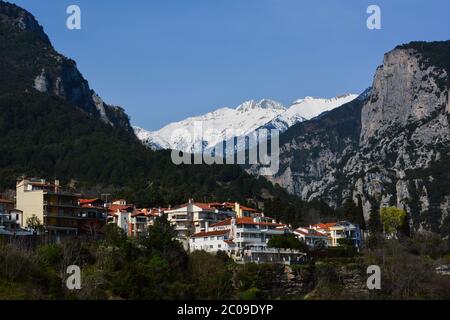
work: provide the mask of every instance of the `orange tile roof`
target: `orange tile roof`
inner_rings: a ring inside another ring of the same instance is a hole
[[[313,225],[312,224],[313,229],[315,226],[315,228],[324,229],[330,229],[328,228],[333,227],[338,223],[336,222],[332,222],[330,223],[321,223]]]
[[[193,238],[199,237],[203,237],[219,235],[223,235],[229,233],[229,230],[219,230],[217,231],[200,232],[195,234],[194,234],[190,237],[195,237]]]
[[[135,208],[131,205],[120,205],[113,204],[108,208],[110,212],[111,211],[113,211],[114,212],[118,210],[123,211],[121,210],[126,210],[131,208],[131,209]]]
[[[80,204],[87,204],[95,202],[100,200],[101,202],[101,199],[95,198],[93,199],[79,199]]]

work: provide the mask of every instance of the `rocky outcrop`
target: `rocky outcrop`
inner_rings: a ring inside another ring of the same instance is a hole
[[[296,125],[281,136],[280,172],[270,179],[307,200],[324,199],[334,207],[340,207],[347,196],[357,200],[361,196],[366,219],[371,209],[389,205],[401,207],[409,212],[411,225],[418,229],[425,229],[447,233],[450,191],[447,174],[450,165],[449,156],[450,140],[448,78],[448,62],[450,58],[450,41],[437,43],[414,43],[399,47],[386,54],[382,65],[377,69],[372,88],[358,99],[316,119]]]
[[[43,29],[36,20],[33,15],[21,8],[10,3],[0,2],[0,26],[1,32],[0,46],[3,64],[2,72],[8,81],[0,81],[0,86],[6,92],[35,90],[41,93],[57,96],[67,101],[91,115],[99,118],[106,124],[122,128],[129,132],[133,132],[128,117],[121,108],[108,105],[94,92],[77,68],[76,63],[55,51]]]

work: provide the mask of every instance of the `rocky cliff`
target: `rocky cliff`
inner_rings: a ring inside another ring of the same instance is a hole
[[[281,136],[280,172],[271,179],[306,200],[322,198],[335,207],[340,207],[344,199],[351,196],[355,201],[360,196],[363,202],[365,217],[369,216],[370,209],[391,204],[408,210],[411,225],[416,229],[425,229],[442,232],[448,236],[450,220],[448,213],[450,209],[449,157],[450,135],[449,114],[450,110],[449,81],[450,41],[430,43],[418,42],[400,46],[385,55],[383,63],[376,71],[372,88],[358,99],[318,118],[296,125]]]
[[[99,118],[113,126],[118,126],[129,132],[133,132],[127,116],[122,108],[106,104],[91,88],[77,68],[75,61],[65,57],[56,51],[42,28],[32,14],[21,8],[12,4],[0,1],[0,51],[2,55],[2,61],[0,68],[2,75],[0,82],[1,93],[6,92],[21,91],[21,92],[34,90],[62,98],[76,107],[86,112],[95,118]]]

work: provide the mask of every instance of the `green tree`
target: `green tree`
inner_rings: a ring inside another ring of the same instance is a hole
[[[305,251],[309,250],[306,244],[298,239],[298,238],[291,234],[287,235],[279,235],[273,236],[270,240],[269,239],[268,246],[272,248],[287,249],[292,249]]]
[[[404,210],[394,207],[383,207],[380,212],[381,220],[385,233],[390,236],[396,236],[397,231],[402,227],[405,221],[406,213]]]
[[[363,208],[361,196],[359,194],[357,197],[357,201],[356,216],[357,220],[356,222],[361,226],[359,227],[363,230],[366,230],[366,226]]]
[[[358,211],[358,207],[353,200],[354,199],[348,198],[344,201],[342,209],[343,211],[343,218],[347,221],[354,223],[359,223]]]
[[[381,234],[383,231],[383,226],[381,222],[380,211],[372,206],[371,207],[369,219],[369,224],[368,228],[371,235]]]
[[[27,227],[39,232],[40,232],[44,231],[44,227],[40,220],[37,216],[33,214],[32,216],[27,218],[26,221],[26,225]]]
[[[128,240],[126,235],[124,231],[119,227],[115,224],[107,224],[105,227],[105,240],[108,245],[119,247],[121,246]]]

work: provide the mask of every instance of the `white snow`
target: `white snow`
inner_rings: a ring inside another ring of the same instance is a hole
[[[268,99],[264,99],[258,102],[253,100],[247,101],[235,108],[221,108],[209,113],[169,124],[157,131],[150,132],[138,127],[134,127],[136,136],[145,144],[153,149],[174,149],[189,152],[197,152],[199,146],[206,148],[212,147],[227,139],[229,133],[233,132],[235,137],[247,135],[262,127],[278,129],[282,131],[299,122],[311,119],[326,111],[331,110],[355,99],[359,95],[351,94],[328,99],[307,97],[295,101],[288,109],[278,102]],[[199,124],[203,126],[203,139],[200,135],[194,139],[193,127]]]

